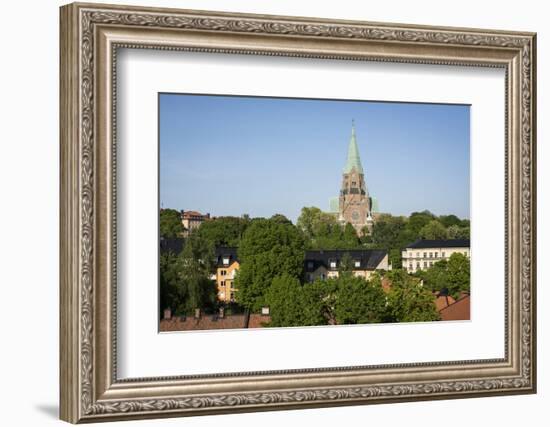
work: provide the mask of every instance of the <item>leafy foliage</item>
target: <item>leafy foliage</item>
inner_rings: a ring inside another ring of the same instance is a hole
[[[160,236],[164,238],[169,238],[182,237],[184,229],[183,225],[181,221],[181,215],[179,211],[172,209],[161,209],[160,214],[159,229],[160,227]]]
[[[183,314],[191,312],[194,308],[211,308],[216,305],[217,290],[214,281],[209,278],[213,269],[214,251],[210,243],[200,238],[199,234],[193,233],[187,240],[183,251],[177,256],[170,252],[161,255],[160,262],[160,290],[161,310],[167,307],[172,308],[175,314]]]
[[[269,326],[279,327],[286,326],[309,326],[326,324],[325,318],[322,316],[321,305],[321,300],[315,297],[313,293],[309,291],[311,286],[302,286],[298,279],[287,274],[274,278],[271,285],[266,294],[266,303],[270,306],[271,319]]]
[[[417,276],[423,280],[426,287],[434,291],[440,291],[444,289],[448,290],[449,294],[455,298],[459,296],[461,292],[470,292],[470,262],[467,256],[460,253],[453,253],[448,260],[442,260],[436,263],[431,267],[424,271],[417,272]]]
[[[360,247],[361,243],[353,226],[348,223],[343,227],[338,221],[335,215],[324,212],[316,207],[303,207],[297,222],[297,227],[304,233],[308,249],[352,249]]]
[[[286,274],[297,279],[302,277],[305,245],[303,234],[291,223],[282,222],[278,219],[257,219],[252,222],[243,235],[238,251],[241,266],[236,276],[235,282],[237,302],[252,310],[259,310],[264,303],[264,296],[273,279],[277,276]]]
[[[197,232],[201,237],[215,247],[218,246],[239,246],[239,244],[243,234],[250,223],[250,219],[228,216],[224,217],[220,217],[207,221],[203,222]]]
[[[376,277],[368,281],[360,277],[356,277],[349,273],[340,275],[336,280],[337,286],[337,293],[334,308],[334,316],[338,324],[356,324],[379,323],[384,321],[386,316],[386,297],[380,282],[380,278]]]
[[[448,235],[446,228],[439,221],[434,219],[429,222],[421,228],[419,233],[421,238],[426,239],[447,239]]]
[[[392,283],[387,296],[388,308],[388,321],[395,322],[406,322],[429,321],[439,320],[439,316],[434,303],[434,298],[431,291],[422,286],[419,280],[409,275],[404,270],[395,270],[387,273]]]

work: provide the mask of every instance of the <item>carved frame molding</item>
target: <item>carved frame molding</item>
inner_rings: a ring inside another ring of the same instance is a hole
[[[535,34],[467,29],[444,28],[315,19],[86,4],[73,4],[61,7],[61,166],[61,335],[61,418],[74,423],[78,422],[337,405],[403,401],[536,392],[535,292],[536,205],[535,161]],[[116,165],[116,50],[121,47],[306,57],[334,59],[504,67],[507,73],[506,103],[507,107],[506,228],[507,291],[505,359],[499,360],[467,361],[372,367],[355,367],[166,378],[146,378],[126,381],[116,380],[116,189],[115,181]]]

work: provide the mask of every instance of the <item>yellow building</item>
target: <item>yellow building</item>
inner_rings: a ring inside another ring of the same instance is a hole
[[[419,239],[406,247],[402,252],[402,267],[409,273],[413,273],[419,270],[425,270],[431,267],[437,262],[448,258],[455,253],[459,253],[470,258],[470,239],[455,239],[435,240]]]
[[[387,251],[383,250],[319,250],[306,252],[305,266],[306,280],[312,282],[318,279],[323,280],[338,277],[342,259],[347,254],[350,258],[352,263],[351,267],[355,276],[362,277],[367,280],[377,270],[391,270]]]
[[[235,293],[234,282],[235,276],[240,264],[237,258],[237,248],[233,247],[218,247],[216,250],[216,269],[215,278],[217,289],[218,300],[227,303],[233,302],[235,299]]]

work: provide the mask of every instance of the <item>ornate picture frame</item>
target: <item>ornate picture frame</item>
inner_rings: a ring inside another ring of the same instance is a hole
[[[536,35],[531,33],[360,22],[76,3],[61,7],[61,36],[60,125],[61,145],[60,258],[60,418],[71,423],[314,407],[530,393],[536,392],[536,98]],[[116,289],[117,248],[116,231],[116,64],[118,48],[174,50],[218,53],[427,64],[487,66],[504,68],[506,74],[505,165],[506,206],[505,219],[505,357],[500,359],[291,370],[190,376],[123,379],[117,378]]]

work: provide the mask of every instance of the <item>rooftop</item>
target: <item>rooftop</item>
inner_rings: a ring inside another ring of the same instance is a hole
[[[306,251],[305,257],[306,267],[306,271],[315,271],[318,267],[323,266],[326,268],[330,267],[330,261],[336,261],[338,265],[344,255],[348,253],[354,263],[353,264],[353,269],[358,270],[375,270],[387,254],[387,251],[383,250],[376,250],[372,249],[358,250],[339,249],[337,250],[326,250]],[[354,261],[359,261],[360,265],[356,266]]]
[[[406,248],[414,248],[418,249],[429,248],[470,248],[470,239],[443,239],[433,240],[423,239],[419,239],[414,242],[406,246]]]

